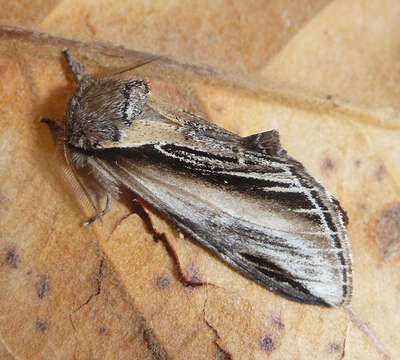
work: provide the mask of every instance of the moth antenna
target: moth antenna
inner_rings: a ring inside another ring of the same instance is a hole
[[[84,66],[80,63],[73,60],[70,54],[67,49],[66,49],[62,51],[66,61],[75,77],[75,78],[78,82],[82,80],[82,79],[85,74],[85,70]]]
[[[390,360],[391,358],[386,351],[383,346],[365,323],[353,309],[350,305],[345,305],[344,309],[347,313],[350,319],[361,331],[375,346],[381,353],[383,356],[385,360]]]
[[[103,79],[107,79],[116,75],[117,75],[133,70],[143,66],[152,62],[156,60],[161,58],[163,56],[155,56],[148,60],[123,70],[107,75],[103,77]]]
[[[65,143],[64,144],[64,155],[66,162],[68,166],[72,171],[73,176],[91,205],[95,211],[96,215],[90,219],[91,220],[84,222],[85,227],[94,221],[93,219],[97,219],[99,218],[101,222],[101,215],[88,192],[84,184],[81,180],[74,165],[71,160],[70,152],[67,147]],[[108,203],[109,199],[107,197],[107,205]]]

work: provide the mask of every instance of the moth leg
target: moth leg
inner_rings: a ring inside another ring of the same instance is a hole
[[[83,223],[84,226],[88,226],[89,225],[98,219],[100,219],[106,215],[107,213],[111,211],[112,207],[112,198],[110,193],[107,193],[107,196],[106,205],[103,211],[102,211],[89,219]]]
[[[68,51],[69,50],[63,50],[63,54],[71,70],[75,77],[78,82],[82,80],[82,79],[85,74],[85,69],[83,65],[76,61],[72,60],[71,56]]]

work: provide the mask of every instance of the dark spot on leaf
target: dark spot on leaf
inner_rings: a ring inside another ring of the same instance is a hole
[[[367,210],[367,208],[366,204],[362,203],[360,204],[359,205],[360,210],[365,211]]]
[[[156,283],[158,288],[162,290],[168,288],[169,284],[169,276],[167,275],[159,275],[157,278]]]
[[[334,164],[333,160],[328,157],[326,157],[322,162],[321,169],[324,174],[327,174],[331,172],[335,168],[335,164]]]
[[[38,281],[36,282],[35,287],[38,297],[42,299],[49,290],[49,283],[48,276],[46,275],[41,275]]]
[[[39,331],[44,333],[47,329],[48,327],[47,323],[43,319],[37,318],[36,323],[36,329]]]
[[[216,104],[213,104],[212,107],[216,112],[220,113],[224,111],[224,108]]]
[[[100,326],[98,329],[99,334],[104,334],[105,333],[107,329],[103,326]]]
[[[285,328],[285,324],[283,322],[282,318],[281,313],[273,313],[275,314],[271,314],[271,321],[273,325],[277,330],[281,330]]]
[[[400,249],[400,204],[398,203],[386,208],[380,212],[376,220],[375,226],[373,231],[373,235],[377,243],[380,254],[384,260],[388,260],[398,254]]]
[[[3,263],[8,266],[16,269],[18,266],[19,257],[17,253],[15,248],[10,248],[12,249],[7,250],[5,255],[3,259]]]
[[[375,174],[376,178],[378,181],[378,182],[382,181],[385,176],[386,172],[385,166],[384,165],[380,165]]]
[[[342,345],[339,343],[335,342],[332,342],[328,343],[328,348],[329,352],[333,353],[337,353],[342,351]]]
[[[260,341],[260,345],[261,349],[267,352],[271,352],[275,349],[275,345],[274,341],[271,337],[267,335],[268,336],[263,337]]]

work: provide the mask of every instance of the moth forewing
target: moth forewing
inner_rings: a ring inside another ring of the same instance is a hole
[[[118,188],[123,187],[130,190],[156,209],[175,225],[243,274],[265,287],[287,298],[305,303],[321,305],[346,305],[351,299],[351,258],[345,224],[345,214],[336,200],[295,160],[281,147],[277,131],[269,131],[243,138],[191,114],[152,98],[147,82],[136,80],[97,79],[85,74],[78,83],[77,91],[69,103],[64,122],[66,146],[79,155],[71,158],[76,165],[88,167],[106,193],[118,194]]]

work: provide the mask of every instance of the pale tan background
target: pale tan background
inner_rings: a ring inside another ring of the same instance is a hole
[[[0,24],[20,27],[54,36],[49,38],[0,27],[0,359],[330,359],[380,359],[385,356],[354,324],[342,309],[319,308],[290,302],[252,283],[188,240],[179,238],[164,220],[149,211],[156,231],[166,235],[169,253],[162,241],[156,242],[136,214],[120,220],[132,211],[120,202],[102,223],[84,229],[80,224],[92,212],[80,203],[78,194],[65,175],[63,157],[57,151],[47,127],[39,123],[40,117],[60,118],[73,88],[59,51],[66,47],[93,72],[104,73],[131,65],[147,56],[123,48],[167,56],[176,62],[161,59],[137,71],[151,81],[154,93],[243,136],[273,128],[280,130],[283,145],[340,200],[350,219],[349,232],[354,258],[354,308],[393,360],[400,357],[400,267],[399,263],[400,223],[400,113],[400,4],[397,0],[243,1],[43,1],[0,1]],[[178,271],[189,277],[198,278],[210,284],[192,289],[182,285]]]

